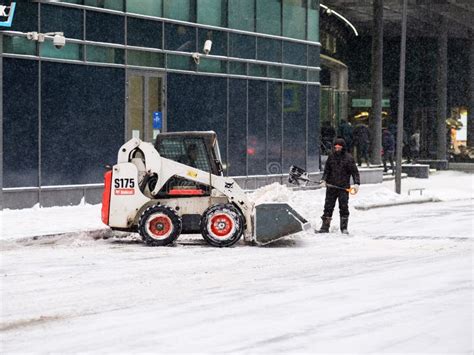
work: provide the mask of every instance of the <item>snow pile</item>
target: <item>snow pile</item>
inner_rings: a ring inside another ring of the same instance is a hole
[[[279,184],[280,183],[276,182],[269,185],[267,185],[254,191],[253,193],[249,194],[249,197],[256,205],[267,202],[288,202],[290,199],[290,195],[293,193],[287,186]]]

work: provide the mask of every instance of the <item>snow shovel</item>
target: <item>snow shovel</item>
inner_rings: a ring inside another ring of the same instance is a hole
[[[292,184],[300,186],[300,182],[303,182],[305,187],[308,183],[312,182],[310,183],[320,184],[320,181],[315,181],[310,179],[307,172],[303,169],[292,165],[290,168],[288,181],[291,185]],[[354,195],[358,192],[353,188],[346,188],[326,183],[326,187],[329,187],[347,191],[348,192],[353,195]]]

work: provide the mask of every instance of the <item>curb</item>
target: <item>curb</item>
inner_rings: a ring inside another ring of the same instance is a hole
[[[417,204],[433,202],[441,202],[441,200],[437,198],[431,197],[425,197],[427,198],[423,198],[415,200],[409,201],[391,202],[380,204],[376,204],[357,206],[353,207],[357,210],[361,210],[365,211],[370,209],[388,207],[403,205],[413,204]]]

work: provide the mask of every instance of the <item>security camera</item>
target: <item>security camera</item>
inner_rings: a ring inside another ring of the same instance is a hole
[[[212,46],[212,41],[210,40],[206,40],[204,46],[203,51],[205,55],[209,54],[211,50]]]
[[[55,47],[55,48],[60,49],[64,47],[66,43],[66,40],[64,36],[65,35],[57,34],[53,36],[53,43]]]

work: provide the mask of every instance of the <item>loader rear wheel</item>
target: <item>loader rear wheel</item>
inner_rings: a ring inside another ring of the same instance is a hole
[[[204,239],[211,245],[217,247],[228,247],[233,245],[239,241],[244,231],[244,223],[243,216],[237,208],[231,204],[218,204],[210,207],[203,213],[201,220],[201,233]]]
[[[182,227],[182,220],[176,213],[174,210],[166,206],[158,205],[153,205],[155,206],[148,207],[142,214],[139,221],[139,232],[145,243],[151,246],[164,246],[173,243],[178,238],[181,233]]]

